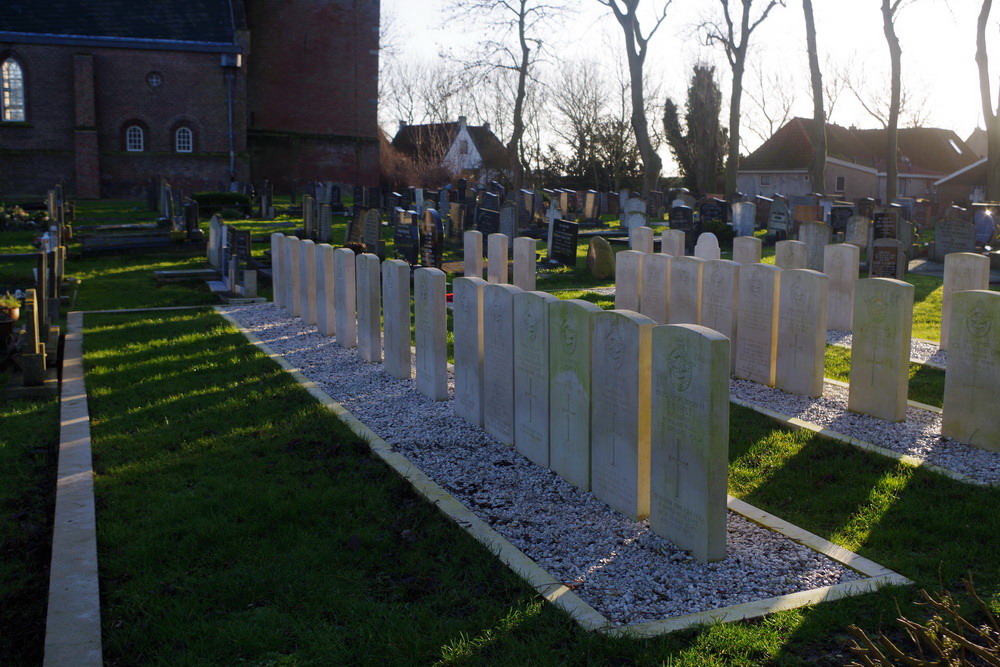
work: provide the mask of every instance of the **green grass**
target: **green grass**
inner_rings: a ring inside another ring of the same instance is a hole
[[[846,660],[844,628],[854,622],[872,631],[892,622],[898,611],[920,617],[913,588],[898,588],[743,623],[716,626],[643,641],[609,639],[583,632],[561,612],[544,602],[480,546],[422,501],[330,414],[214,313],[188,312],[87,316],[85,343],[96,465],[105,649],[110,662],[196,664],[240,661],[256,664],[426,663],[497,664],[840,664]],[[1000,576],[993,556],[1000,545],[999,490],[971,487],[803,432],[786,431],[755,412],[732,407],[729,490],[737,496],[934,588],[940,579],[951,588],[970,570],[995,609],[1000,608]]]
[[[54,398],[36,401],[6,400],[0,397],[0,528],[0,660],[6,665],[41,664],[48,587],[55,467],[55,449],[58,438],[58,401]]]
[[[945,375],[945,371],[916,363],[910,363],[908,399],[938,407],[942,407]],[[851,349],[836,346],[828,345],[826,349],[825,368],[825,377],[849,383]]]

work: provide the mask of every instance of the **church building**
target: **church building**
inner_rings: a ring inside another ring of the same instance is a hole
[[[377,185],[379,170],[377,111],[380,0],[7,0],[0,14],[0,195],[40,193],[59,180],[77,197],[139,196],[147,184],[164,177],[186,192],[227,188],[232,181],[270,181],[280,190],[311,180],[337,181],[361,185]]]

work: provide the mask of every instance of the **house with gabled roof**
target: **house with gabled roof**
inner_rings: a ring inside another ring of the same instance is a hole
[[[869,197],[884,199],[887,179],[885,154],[886,132],[885,128],[861,130],[827,123],[827,145],[826,184],[811,184],[809,168],[814,152],[811,134],[813,119],[794,118],[781,128],[757,149],[742,161],[738,179],[738,190],[749,195],[769,195],[776,192],[786,195],[799,195],[822,192],[846,199]],[[936,180],[974,163],[979,157],[954,131],[938,128],[901,128],[898,133],[898,197],[933,197]]]
[[[445,167],[452,174],[479,172],[482,178],[485,170],[494,174],[506,170],[509,164],[507,149],[491,130],[488,123],[478,126],[469,125],[465,116],[460,116],[456,122],[411,125],[401,121],[397,133],[392,141],[392,146],[418,163]]]

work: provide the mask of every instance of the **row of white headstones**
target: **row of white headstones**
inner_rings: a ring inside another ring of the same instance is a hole
[[[722,260],[714,235],[700,235],[693,257],[683,256],[683,232],[664,231],[659,254],[653,252],[653,230],[646,228],[630,236],[632,250],[619,252],[616,265],[615,308],[639,311],[659,323],[696,323],[721,332],[733,342],[733,371],[736,376],[802,396],[819,397],[823,392],[827,328],[853,332],[848,409],[894,423],[906,419],[914,297],[914,286],[900,280],[881,278],[859,279],[860,247],[847,243],[822,245],[823,272],[761,264],[761,240],[749,236],[734,239],[734,261]],[[1000,403],[1000,293],[989,291],[990,266],[988,257],[972,253],[952,253],[945,257],[940,348],[948,350],[941,435],[986,449],[1000,450],[1000,421],[994,418]],[[805,243],[786,241],[789,256],[777,258],[787,266],[805,265]]]
[[[656,326],[653,320],[636,312],[606,311],[586,301],[566,300],[506,284],[506,272],[492,283],[471,275],[454,280],[454,408],[457,414],[583,490],[589,491],[635,521],[648,516],[652,529],[705,562],[725,559],[729,405],[729,340],[717,332],[697,325]],[[348,349],[357,346],[360,357],[372,363],[384,360],[384,370],[396,378],[409,379],[412,373],[410,343],[410,267],[399,259],[379,263],[378,257],[276,234],[271,236],[275,303]],[[420,268],[413,272],[416,389],[433,400],[448,400],[445,273],[435,268]],[[481,235],[466,237],[482,253]]]

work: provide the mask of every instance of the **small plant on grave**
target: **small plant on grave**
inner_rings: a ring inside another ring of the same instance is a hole
[[[881,631],[874,639],[854,624],[848,628],[855,640],[849,650],[859,659],[851,666],[872,667],[887,667],[897,665],[912,665],[918,667],[980,665],[1000,666],[1000,624],[985,601],[976,593],[971,579],[962,579],[963,586],[983,617],[978,623],[962,611],[960,602],[947,589],[933,595],[921,589],[922,603],[917,603],[931,610],[931,618],[922,625],[900,614],[898,621],[909,640],[909,645],[898,645]]]
[[[241,220],[246,218],[245,214],[241,210],[233,208],[225,208],[220,211],[221,217],[225,220]]]
[[[0,320],[7,321],[17,321],[19,318],[19,310],[21,306],[21,301],[14,296],[9,292],[0,295]]]

